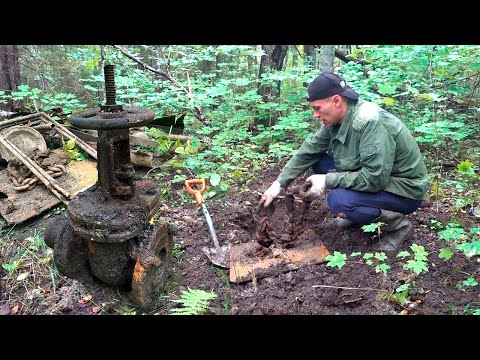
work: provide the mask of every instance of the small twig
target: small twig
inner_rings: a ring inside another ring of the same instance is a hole
[[[387,291],[384,289],[366,288],[361,288],[343,287],[339,286],[321,285],[312,285],[312,288],[332,288],[336,289],[353,290],[365,290],[372,291],[370,290],[377,291]]]
[[[468,276],[472,276],[474,274],[469,274],[469,273],[456,268],[452,267],[453,270],[459,273],[460,273],[464,274]]]
[[[161,166],[157,166],[152,168],[146,173],[145,178],[148,178],[149,173],[153,171],[153,170],[160,169],[162,168],[162,164]]]

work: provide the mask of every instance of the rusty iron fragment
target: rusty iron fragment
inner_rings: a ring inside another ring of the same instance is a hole
[[[50,190],[43,186],[38,186],[33,190],[25,192],[21,192],[15,191],[14,186],[8,177],[8,169],[0,170],[0,213],[9,225],[21,223],[46,211],[57,205],[61,204],[61,200],[53,194]],[[83,191],[94,185],[97,180],[96,162],[89,159],[86,159],[80,162],[70,162],[66,167],[65,175],[55,179],[67,191],[73,195]]]

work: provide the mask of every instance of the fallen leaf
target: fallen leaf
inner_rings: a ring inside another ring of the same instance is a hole
[[[100,307],[94,306],[93,308],[92,306],[92,311],[94,314],[98,313],[101,309]]]
[[[21,274],[17,277],[17,279],[15,280],[20,281],[21,281],[27,278],[29,274],[29,272],[25,272]]]
[[[19,310],[19,306],[17,303],[11,310],[11,315],[15,315],[18,311]]]

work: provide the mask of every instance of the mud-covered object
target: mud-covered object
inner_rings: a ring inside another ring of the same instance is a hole
[[[145,309],[149,309],[153,307],[158,299],[161,292],[165,287],[167,279],[171,271],[171,266],[173,246],[173,238],[169,230],[169,226],[166,222],[160,221],[156,225],[149,224],[138,237],[138,246],[136,250],[137,259],[136,261],[131,285],[132,289],[132,298],[137,305]]]
[[[28,157],[31,158],[37,150],[43,151],[47,151],[47,145],[41,133],[34,129],[26,126],[13,126],[2,132],[3,137],[8,140]],[[19,163],[20,161],[13,153],[2,144],[0,144],[0,156],[4,159],[9,162]]]
[[[63,218],[52,220],[46,227],[44,235],[44,240],[47,245],[55,250],[54,262],[60,273],[71,278],[79,280],[83,282],[94,282],[88,262],[88,256],[87,249],[81,240],[74,238],[71,226],[72,222],[70,218],[61,217]]]

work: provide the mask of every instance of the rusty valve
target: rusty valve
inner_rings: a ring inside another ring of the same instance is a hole
[[[115,90],[112,65],[107,65],[105,69],[106,93],[107,105],[79,112],[73,115],[69,120],[72,125],[81,128],[98,130],[97,155],[98,182],[95,186],[79,194],[77,198],[69,202],[67,210],[70,217],[48,224],[44,237],[47,245],[54,248],[54,259],[58,269],[62,274],[76,279],[89,281],[98,280],[113,286],[131,285],[133,300],[142,308],[149,308],[154,305],[167,276],[172,255],[173,241],[169,226],[161,220],[154,225],[149,223],[158,210],[160,190],[155,182],[144,180],[134,180],[134,168],[130,160],[129,128],[144,125],[153,120],[155,114],[151,110],[133,107],[124,107],[115,103]]]

